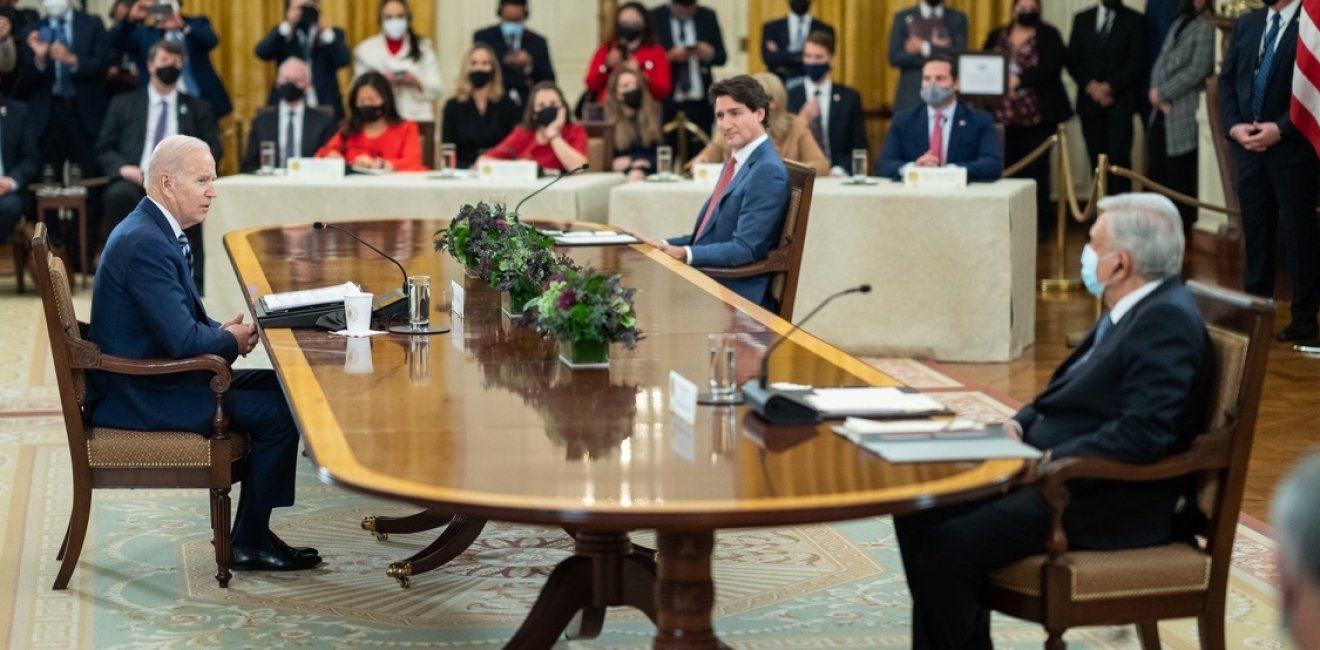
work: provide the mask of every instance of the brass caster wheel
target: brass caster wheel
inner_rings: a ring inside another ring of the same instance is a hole
[[[377,531],[376,526],[376,522],[377,518],[374,516],[368,516],[363,518],[361,525],[362,529],[372,533],[378,541],[387,541],[389,537],[387,533]]]
[[[410,577],[412,574],[411,562],[399,562],[391,563],[387,570],[387,575],[397,580],[400,584],[401,588],[406,589],[410,588]]]

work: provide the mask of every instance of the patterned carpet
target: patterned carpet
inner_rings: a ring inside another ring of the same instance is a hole
[[[215,586],[204,493],[180,491],[101,491],[96,494],[88,541],[68,592],[50,591],[70,501],[69,458],[37,299],[12,296],[7,279],[0,279],[0,360],[0,561],[0,643],[16,648],[499,648],[521,621],[553,565],[570,553],[570,540],[558,529],[493,523],[469,551],[439,571],[416,578],[406,591],[384,575],[387,564],[415,552],[432,540],[425,535],[394,536],[382,543],[358,528],[361,517],[412,511],[321,484],[306,461],[300,462],[298,506],[277,514],[276,530],[291,543],[318,545],[327,561],[323,567],[298,575],[238,573],[227,591]],[[721,532],[716,547],[716,630],[734,648],[908,648],[908,599],[888,518],[829,525]],[[1272,541],[1247,526],[1239,526],[1228,611],[1229,647],[1283,648],[1273,586]],[[926,389],[961,413],[986,418],[1000,418],[1012,409],[914,360],[883,359],[872,363],[911,385]],[[574,648],[646,648],[653,628],[638,611],[612,609],[600,640],[559,644]],[[1070,632],[1070,647],[1090,649],[1136,648],[1129,628],[1090,628]],[[1043,635],[1035,625],[1000,617],[993,624],[997,648],[1039,648]],[[1165,648],[1197,648],[1194,621],[1182,620],[1162,624]],[[78,302],[81,315],[89,312],[85,294]]]

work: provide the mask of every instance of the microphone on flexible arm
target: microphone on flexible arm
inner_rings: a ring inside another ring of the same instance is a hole
[[[557,176],[548,183],[533,192],[520,201],[515,207],[511,214],[517,219],[520,210],[523,205],[531,199],[543,192],[561,180],[587,170],[590,168],[590,163],[585,163],[579,167]]]
[[[408,273],[400,262],[345,228],[318,221],[312,224],[314,230],[334,230],[344,234],[391,262],[399,269],[403,277],[401,289],[387,292],[376,297],[373,301],[373,310],[382,317],[390,320],[407,316],[408,308]]]
[[[821,419],[818,410],[802,399],[809,391],[786,391],[770,388],[768,384],[769,363],[773,352],[793,334],[801,328],[826,306],[836,299],[854,293],[866,294],[872,290],[871,284],[864,284],[831,294],[805,317],[772,343],[762,358],[758,379],[746,381],[742,389],[744,400],[752,411],[772,424],[783,425],[818,423]]]

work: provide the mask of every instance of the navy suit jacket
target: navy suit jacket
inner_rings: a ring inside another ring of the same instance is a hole
[[[29,110],[27,104],[13,100],[0,98],[0,154],[3,160],[3,175],[12,179],[16,186],[15,191],[22,191],[37,176],[39,155],[36,142],[39,133],[29,126]]]
[[[524,26],[520,44],[523,51],[527,52],[533,59],[533,67],[530,74],[524,74],[522,69],[512,68],[503,64],[503,60],[510,50],[499,25],[497,24],[474,32],[473,43],[481,42],[491,46],[501,64],[504,87],[509,90],[517,90],[519,95],[516,101],[521,106],[526,104],[530,88],[541,81],[556,81],[556,76],[551,60],[547,39]]]
[[[147,197],[109,235],[96,273],[89,338],[106,354],[133,359],[185,358],[203,354],[217,354],[232,363],[238,355],[237,341],[206,313],[183,254],[162,211]],[[108,375],[89,371],[88,397],[93,425],[145,430],[188,430],[210,435],[208,420],[214,409],[214,396],[209,387],[209,375],[201,373],[154,378]]]
[[[79,113],[89,136],[94,139],[100,131],[108,100],[106,90],[106,72],[109,61],[109,41],[101,19],[71,8],[70,13],[73,29],[72,51],[78,59],[78,69],[71,72]],[[56,65],[48,59],[43,72],[37,69],[33,52],[26,44],[28,34],[50,24],[44,19],[28,24],[21,38],[20,56],[23,76],[30,80],[22,84],[32,90],[28,100],[31,119],[31,128],[39,134],[44,132],[51,111]],[[89,170],[83,170],[85,176]]]
[[[332,107],[336,121],[342,120],[346,114],[336,71],[352,63],[352,56],[346,44],[344,29],[332,28],[336,36],[332,44],[326,45],[317,37],[312,45],[311,58],[307,62],[311,69],[312,83],[318,104]],[[291,56],[305,60],[305,54],[296,36],[287,39],[280,33],[278,24],[258,44],[255,49],[256,56],[262,60],[274,62],[277,66]],[[270,107],[276,105],[278,100],[272,88],[267,103]]]
[[[968,170],[968,181],[996,181],[1003,175],[1003,157],[998,137],[995,130],[992,116],[987,112],[970,108],[959,101],[949,125],[951,130],[945,163],[962,166]],[[927,108],[924,104],[897,115],[893,120],[881,155],[876,164],[876,176],[898,180],[902,166],[915,161],[930,149],[929,125]]]
[[[761,51],[764,63],[768,68],[782,79],[786,80],[803,74],[802,52],[793,53],[789,51],[790,40],[788,17],[766,22],[763,26]],[[809,31],[819,31],[835,36],[834,28],[813,15]],[[773,41],[777,50],[771,51],[767,45]]]
[[[214,117],[218,121],[233,112],[232,101],[210,59],[210,52],[219,45],[220,40],[207,16],[184,17],[187,32],[184,41],[187,62],[197,87],[189,90],[195,95],[207,101]],[[134,58],[139,71],[139,87],[146,87],[150,80],[147,70],[147,55],[151,47],[165,36],[166,31],[140,23],[120,22],[110,29],[110,39],[113,46]]]
[[[697,267],[737,267],[764,259],[780,240],[790,191],[787,169],[768,138],[754,150],[727,188],[718,203],[710,225],[698,240],[695,235],[710,202],[706,201],[698,213],[692,234],[667,240],[670,245],[691,247],[690,265]],[[749,278],[717,280],[723,285],[743,297],[768,309],[774,309],[769,291],[771,278],[767,275]]]
[[[1186,450],[1203,427],[1214,374],[1214,355],[1202,318],[1192,295],[1175,279],[1168,279],[1138,303],[1110,331],[1081,367],[1069,372],[1093,347],[1094,330],[1056,371],[1044,391],[1014,417],[1023,429],[1026,442],[1059,458],[1079,456],[1146,464]],[[1181,479],[1157,483],[1092,483],[1076,485],[1065,522],[1070,539],[1083,548],[1122,548],[1168,543],[1175,535],[1175,508],[1179,496],[1186,496],[1193,486]]]
[[[708,7],[697,6],[694,21],[696,41],[709,43],[714,51],[713,58],[708,62],[700,61],[698,67],[703,87],[709,89],[713,80],[711,68],[725,65],[727,61],[727,54],[721,29],[716,12]],[[671,21],[673,15],[671,5],[666,3],[652,9],[652,22],[661,46],[668,50],[675,46]],[[687,74],[688,63],[671,63],[671,79],[676,79],[678,74]]]
[[[1291,121],[1290,112],[1293,73],[1301,11],[1299,10],[1293,21],[1285,26],[1274,57],[1266,86],[1261,121],[1272,121],[1278,125],[1283,140],[1261,154],[1249,152],[1230,137],[1230,146],[1238,159],[1258,160],[1281,163],[1315,161],[1315,150]],[[1232,40],[1223,62],[1219,82],[1219,107],[1226,135],[1234,125],[1254,122],[1251,104],[1255,75],[1258,69],[1260,45],[1266,29],[1267,11],[1261,8],[1240,18],[1234,27]]]
[[[828,132],[829,154],[831,167],[840,167],[850,174],[852,170],[852,149],[869,149],[861,98],[858,91],[833,81],[830,102]],[[789,91],[789,111],[797,114],[807,101],[805,84],[796,87]]]

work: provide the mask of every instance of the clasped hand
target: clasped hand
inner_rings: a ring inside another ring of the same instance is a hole
[[[1230,136],[1248,151],[1259,153],[1264,152],[1281,141],[1282,137],[1278,125],[1273,122],[1254,122],[1249,124],[1244,123],[1233,126],[1229,132]]]
[[[222,325],[223,330],[230,333],[235,339],[237,343],[239,354],[245,356],[254,349],[258,341],[257,331],[255,325],[243,323],[244,315],[240,313],[230,320]]]

